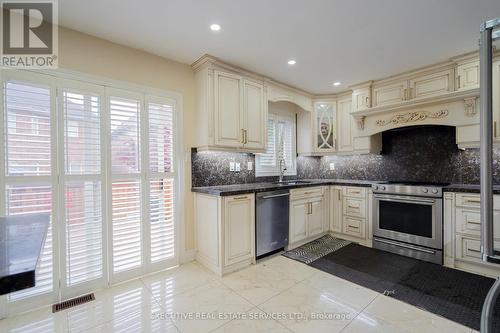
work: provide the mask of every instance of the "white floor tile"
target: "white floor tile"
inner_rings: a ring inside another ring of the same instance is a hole
[[[274,296],[291,287],[300,281],[300,280],[278,271],[266,265],[259,264],[228,275],[221,279],[221,282],[255,305],[259,305]]]
[[[278,320],[288,328],[295,332],[339,332],[359,313],[356,309],[337,298],[332,294],[326,291],[322,292],[315,289],[302,282],[274,297],[259,306],[260,309],[269,314],[284,314],[285,317]]]
[[[270,268],[278,272],[291,277],[299,281],[309,278],[315,274],[320,271],[307,265],[285,257],[281,255],[277,255],[267,260],[263,260],[259,265]]]
[[[471,329],[462,325],[402,302],[386,296],[380,295],[362,312],[368,316],[371,315],[382,319],[391,324],[410,332],[444,332],[442,333],[453,332],[459,333],[463,332],[470,333]]]
[[[0,332],[5,333],[43,333],[64,332],[68,332],[67,320],[65,311],[58,312],[53,315],[51,308],[47,306],[41,309],[29,312],[24,314],[1,320],[0,321]]]
[[[264,312],[258,309],[254,308],[246,313],[244,317],[239,319],[235,319],[212,332],[215,333],[290,333],[291,331],[286,328],[281,324],[271,318]]]

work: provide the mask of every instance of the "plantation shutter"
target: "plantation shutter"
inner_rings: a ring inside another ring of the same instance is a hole
[[[166,99],[148,97],[147,106],[149,127],[148,131],[149,139],[149,202],[150,244],[150,261],[154,263],[173,258],[175,254],[174,229],[174,170],[173,166],[174,152],[174,144],[173,140],[174,136],[174,112],[174,102]]]

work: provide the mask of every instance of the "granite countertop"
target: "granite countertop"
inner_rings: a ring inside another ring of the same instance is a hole
[[[480,185],[478,184],[452,184],[447,186],[443,187],[443,191],[446,192],[459,192],[476,193],[480,193]],[[500,185],[494,185],[493,188],[493,193],[496,194],[500,194]]]
[[[282,185],[270,182],[264,183],[253,183],[200,187],[192,187],[192,192],[202,193],[219,196],[226,196],[250,193],[262,192],[283,189],[289,189],[325,185],[334,185],[355,186],[370,187],[373,183],[377,183],[380,181],[351,180],[337,179],[302,179],[307,183],[285,184]],[[443,187],[443,192],[455,192],[480,193],[480,184],[450,184],[450,185]],[[496,185],[493,189],[494,194],[500,194],[500,185]]]
[[[30,214],[16,216],[0,217],[0,295],[23,289],[29,288],[35,286],[35,272],[44,244],[50,221],[50,214]]]
[[[253,183],[229,185],[198,187],[193,187],[191,192],[203,193],[212,195],[223,196],[236,195],[241,194],[262,192],[283,189],[288,189],[326,185],[340,185],[355,186],[370,187],[374,181],[352,180],[326,179],[303,179],[295,184],[278,184],[270,182],[264,183]],[[305,184],[301,181],[307,182]]]

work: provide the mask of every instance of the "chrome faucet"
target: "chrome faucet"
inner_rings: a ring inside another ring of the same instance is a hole
[[[287,169],[285,164],[283,163],[286,162],[282,159],[280,159],[279,162],[279,168],[280,172],[279,177],[279,181],[280,183],[284,181],[283,180],[284,173]]]

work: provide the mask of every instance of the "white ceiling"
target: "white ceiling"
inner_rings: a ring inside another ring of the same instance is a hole
[[[313,93],[332,93],[346,90],[349,85],[372,79],[376,79],[446,60],[450,57],[477,49],[480,22],[500,16],[500,0],[494,0],[141,0],[61,0],[59,4],[61,25],[125,45],[143,50],[190,65],[206,52],[223,60]],[[218,33],[211,32],[208,26],[216,22],[223,27]],[[292,67],[286,64],[292,57],[298,63]],[[341,81],[343,85],[333,88],[333,81]]]

